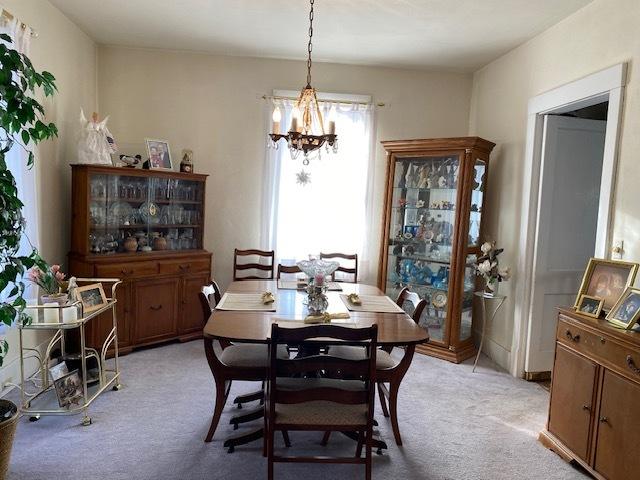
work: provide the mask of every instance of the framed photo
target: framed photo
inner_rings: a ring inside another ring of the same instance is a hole
[[[78,287],[75,291],[76,299],[82,303],[84,314],[89,313],[99,309],[108,303],[106,296],[101,283],[97,283],[95,284],[87,285],[82,287]]]
[[[69,372],[66,362],[63,361],[50,368],[49,369],[52,381],[54,382],[60,378],[68,374]]]
[[[145,139],[146,146],[149,159],[149,168],[152,169],[171,170],[173,169],[168,142],[164,140],[150,139]]]
[[[582,294],[580,297],[578,302],[577,311],[584,315],[589,316],[595,318],[599,317],[603,307],[604,303],[604,299],[598,297],[586,295]]]
[[[604,299],[603,311],[608,312],[613,307],[625,290],[633,284],[639,267],[638,263],[591,258],[585,271],[581,285],[574,307],[578,308],[579,300],[582,295],[586,295]]]
[[[618,301],[610,311],[606,318],[610,322],[616,325],[630,330],[636,323],[640,317],[640,289],[631,287],[629,287],[624,292]]]
[[[60,407],[67,407],[73,404],[79,405],[84,398],[82,381],[79,375],[79,370],[75,370],[61,377],[54,381],[54,386]]]

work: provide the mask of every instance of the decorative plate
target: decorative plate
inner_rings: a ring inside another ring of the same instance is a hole
[[[447,303],[447,296],[446,292],[442,291],[438,291],[433,294],[431,301],[432,305],[436,308],[441,309],[445,307]]]
[[[160,213],[159,209],[155,203],[151,202],[144,202],[139,208],[139,213],[144,222],[155,224],[159,223],[160,219]]]
[[[108,211],[107,223],[112,224],[126,224],[133,219],[133,209],[127,202],[121,201],[117,201],[109,206]]]

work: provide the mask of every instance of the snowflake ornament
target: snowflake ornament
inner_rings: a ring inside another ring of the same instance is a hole
[[[302,170],[296,174],[296,179],[297,183],[303,186],[304,186],[310,183],[311,181],[310,173],[306,172]]]

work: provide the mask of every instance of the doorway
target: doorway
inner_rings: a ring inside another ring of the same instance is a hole
[[[511,368],[512,374],[530,379],[542,378],[550,372],[553,364],[557,318],[556,306],[573,304],[585,266],[591,256],[608,258],[611,244],[610,236],[615,176],[617,142],[627,64],[620,64],[532,98],[529,105],[522,212],[520,249],[516,295],[519,300],[515,305],[513,346]]]

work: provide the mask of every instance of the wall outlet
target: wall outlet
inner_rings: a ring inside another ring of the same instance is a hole
[[[615,259],[619,260],[623,258],[624,248],[624,241],[622,240],[616,240],[613,242],[612,251],[612,258]]]

